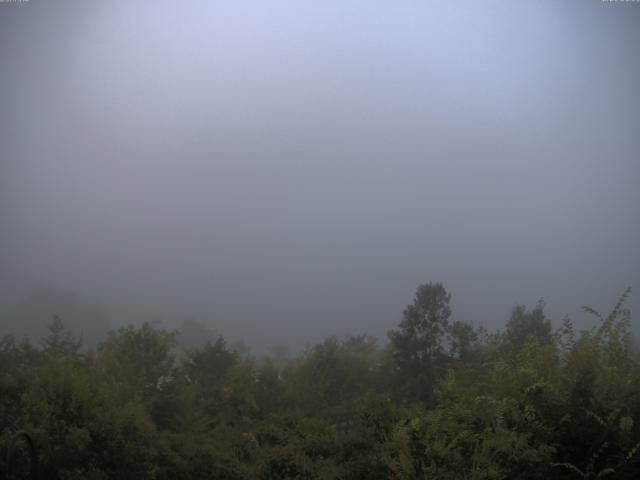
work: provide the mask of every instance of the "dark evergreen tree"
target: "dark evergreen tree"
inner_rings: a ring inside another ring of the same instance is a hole
[[[427,283],[418,286],[413,303],[404,310],[403,317],[398,329],[390,331],[389,335],[393,348],[393,356],[398,372],[403,376],[405,393],[413,400],[419,400],[430,406],[434,401],[433,388],[439,372],[447,356],[446,349],[446,336],[449,329],[449,319],[451,315],[450,302],[451,296],[441,283]]]

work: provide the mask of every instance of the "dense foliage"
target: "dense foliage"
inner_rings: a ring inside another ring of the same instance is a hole
[[[640,354],[630,332],[630,314],[623,305],[626,294],[607,317],[587,308],[597,324],[591,331],[576,332],[568,319],[554,332],[541,303],[532,310],[515,307],[504,331],[491,334],[466,323],[450,321],[449,295],[441,284],[419,285],[415,298],[383,349],[370,337],[330,338],[291,359],[281,355],[257,359],[239,354],[221,338],[198,348],[180,349],[176,334],[147,323],[115,330],[94,350],[83,350],[80,342],[55,317],[49,334],[39,346],[7,335],[0,340],[0,446],[4,452],[11,433],[25,427],[36,439],[45,478],[76,479],[424,479],[489,479],[640,478]]]

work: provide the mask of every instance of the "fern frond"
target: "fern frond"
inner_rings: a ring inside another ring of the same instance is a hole
[[[627,287],[627,288],[619,299],[611,313],[609,314],[608,318],[614,318],[619,314],[622,307],[631,292],[631,287]]]
[[[631,449],[630,449],[625,458],[625,459],[628,463],[635,455],[639,450],[640,452],[640,442],[639,442]]]
[[[604,321],[604,317],[597,311],[591,307],[587,306],[582,306],[582,310],[595,316],[601,320],[602,321]]]
[[[596,420],[601,426],[605,427],[608,425],[607,424],[604,420],[604,419],[594,412],[588,409],[584,410],[587,415],[588,416]]]
[[[579,469],[579,468],[572,464],[567,462],[563,462],[565,463],[551,463],[552,468],[553,467],[562,467],[572,471],[576,473],[582,478],[586,478],[586,474]]]
[[[599,472],[595,478],[596,480],[605,476],[612,473],[615,473],[615,470],[613,468],[607,467],[609,468],[605,468]]]
[[[608,442],[604,442],[600,447],[591,457],[589,461],[588,468],[587,472],[592,472],[594,467],[595,463],[600,456],[603,452],[608,446]]]

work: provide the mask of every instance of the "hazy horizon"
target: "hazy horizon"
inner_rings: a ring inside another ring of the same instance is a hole
[[[579,307],[586,304],[607,313],[628,285],[635,289],[627,303],[634,312],[640,308],[640,190],[640,55],[640,9],[637,4],[594,1],[478,2],[180,2],[47,2],[34,0],[0,4],[0,59],[3,65],[0,95],[0,312],[9,311],[33,286],[68,291],[102,307],[113,324],[161,317],[170,327],[194,317],[231,340],[242,339],[258,350],[277,344],[297,346],[333,335],[368,333],[381,338],[398,323],[418,284],[440,280],[452,294],[452,318],[500,329],[516,303],[532,307],[542,297],[555,323],[566,314],[587,326]]]

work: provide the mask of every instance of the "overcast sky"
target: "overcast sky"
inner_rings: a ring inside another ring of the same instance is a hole
[[[100,300],[115,320],[161,315],[174,320],[193,314],[230,338],[244,338],[250,345],[297,344],[335,334],[367,332],[381,337],[398,322],[418,283],[441,280],[452,293],[454,318],[500,328],[517,302],[532,306],[542,296],[555,321],[567,313],[579,320],[581,304],[607,311],[629,284],[636,289],[629,306],[640,307],[640,4],[592,0],[470,1],[104,1],[0,3],[0,284],[7,300],[15,292],[38,284],[73,290]]]

